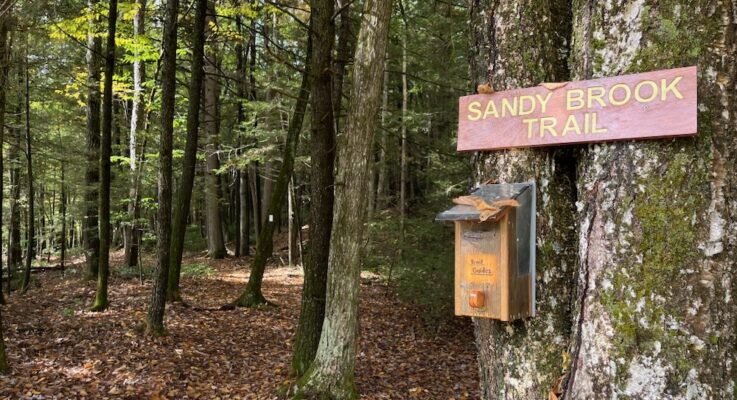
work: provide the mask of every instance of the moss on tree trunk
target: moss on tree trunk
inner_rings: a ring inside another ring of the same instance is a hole
[[[727,201],[736,195],[733,149],[737,148],[735,134],[735,80],[737,76],[734,1],[661,2],[631,1],[613,3],[574,0],[569,13],[566,2],[475,1],[470,8],[475,51],[471,61],[472,76],[480,82],[491,76],[496,89],[534,85],[544,80],[584,79],[691,65],[699,65],[699,137],[684,139],[601,144],[562,150],[526,150],[480,154],[475,161],[478,182],[490,177],[503,181],[536,179],[538,184],[538,315],[532,319],[509,324],[484,320],[475,321],[484,398],[545,398],[561,377],[567,398],[732,398],[734,389],[735,307],[731,296],[735,291],[733,265],[737,227]],[[565,24],[572,17],[571,41],[559,41],[567,36]],[[571,67],[571,77],[565,77],[565,65]]]

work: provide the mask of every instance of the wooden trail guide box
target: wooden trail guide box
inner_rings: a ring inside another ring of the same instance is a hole
[[[492,205],[505,200],[517,200],[518,206],[502,206],[484,215],[476,207],[469,205],[458,205],[437,215],[436,221],[455,223],[455,314],[460,315],[509,321],[534,316],[535,312],[535,248],[536,198],[535,183],[522,183],[483,185],[471,194]]]

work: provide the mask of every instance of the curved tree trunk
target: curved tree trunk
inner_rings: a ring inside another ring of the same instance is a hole
[[[381,100],[384,59],[387,47],[389,23],[392,7],[392,0],[367,0],[364,4],[364,10],[355,57],[351,102],[348,113],[345,139],[340,145],[337,174],[333,233],[331,237],[328,275],[326,311],[318,348],[314,361],[298,383],[298,392],[294,397],[348,399],[357,398],[354,376],[354,372],[358,327],[358,299],[360,279],[361,250],[364,245],[367,211],[365,204],[367,196],[372,142]]]
[[[294,161],[310,93],[311,76],[309,64],[312,57],[312,35],[308,33],[306,61],[308,65],[302,77],[299,94],[289,124],[282,157],[283,161],[268,204],[267,215],[280,215],[294,168]],[[262,305],[268,303],[262,293],[262,283],[266,265],[273,252],[273,234],[277,223],[271,218],[267,218],[264,222],[258,237],[256,251],[252,265],[247,286],[240,296],[234,302],[235,306],[246,307]]]
[[[543,81],[582,79],[699,64],[699,134],[697,138],[605,144],[565,149],[508,151],[479,156],[475,161],[478,182],[492,177],[501,181],[537,180],[538,186],[538,312],[535,318],[511,323],[476,319],[475,324],[484,399],[546,398],[560,384],[566,398],[732,398],[734,382],[735,313],[733,263],[737,233],[734,209],[727,208],[727,200],[736,195],[733,149],[737,148],[735,86],[737,74],[734,2],[702,0],[682,6],[673,2],[628,1],[614,5],[591,1],[577,1],[569,12],[567,2],[473,1],[471,12],[475,54],[471,61],[472,76],[479,84],[491,77],[496,90],[535,85]],[[565,71],[567,22],[572,20],[571,78]]]

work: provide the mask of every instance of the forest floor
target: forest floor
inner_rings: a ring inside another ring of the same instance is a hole
[[[102,313],[88,313],[96,283],[83,280],[80,260],[63,274],[59,271],[36,272],[30,290],[24,295],[15,292],[8,297],[8,305],[2,307],[7,348],[12,369],[9,375],[0,377],[0,398],[26,398],[41,399],[64,398],[177,399],[275,399],[277,387],[287,382],[293,335],[299,314],[302,277],[300,268],[271,265],[267,270],[264,283],[264,295],[278,306],[272,307],[218,311],[214,309],[235,299],[247,282],[250,257],[208,260],[203,255],[187,255],[184,261],[183,292],[189,307],[179,304],[166,307],[167,335],[159,338],[142,335],[137,328],[144,319],[151,288],[150,281],[140,282],[135,271],[120,268],[122,253],[113,254],[113,274],[110,285],[111,309]],[[365,275],[362,279],[360,307],[360,341],[356,364],[356,383],[363,399],[465,399],[478,397],[478,379],[472,330],[468,319],[456,319],[438,331],[425,329],[415,306],[401,302],[392,290],[377,276]],[[154,259],[144,258],[144,265],[150,265]]]

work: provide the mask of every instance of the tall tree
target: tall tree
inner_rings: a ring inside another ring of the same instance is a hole
[[[146,329],[150,334],[159,335],[164,333],[164,317],[170,256],[172,232],[171,228],[172,194],[173,125],[175,108],[175,87],[177,35],[178,0],[167,0],[166,4],[162,43],[161,108],[161,128],[159,150],[158,195],[159,206],[157,214],[158,223],[156,231],[158,240],[157,245],[157,261],[154,276],[154,282],[147,317]]]
[[[205,60],[205,75],[203,113],[203,119],[202,124],[206,139],[205,150],[206,155],[205,180],[205,197],[206,219],[208,250],[208,257],[218,259],[227,256],[223,234],[221,210],[221,198],[220,179],[216,173],[220,166],[218,151],[219,143],[219,103],[220,91],[218,66],[219,50],[214,40],[208,48]],[[214,4],[210,2],[206,30],[210,37],[214,39],[214,31],[209,26],[216,23]]]
[[[299,322],[295,336],[292,365],[292,373],[297,376],[301,376],[309,366],[315,355],[324,318],[328,260],[332,227],[334,192],[335,126],[334,115],[332,71],[332,57],[335,32],[334,15],[334,0],[313,0],[311,10],[313,33],[315,37],[311,66],[312,84],[311,105],[312,115],[310,153],[312,166],[311,170],[310,241],[304,268],[304,281]]]
[[[116,41],[115,37],[117,21],[117,0],[109,0],[108,23],[105,60],[105,76],[103,96],[102,121],[102,126],[100,148],[100,162],[99,217],[99,241],[100,239],[98,278],[95,302],[90,311],[104,311],[108,306],[109,257],[111,241],[110,208],[111,184],[112,129],[113,119],[113,77],[115,69],[115,55]]]
[[[182,176],[173,218],[172,237],[167,295],[167,301],[181,301],[180,286],[179,288],[181,266],[187,222],[194,183],[200,119],[200,109],[204,70],[203,71],[204,58],[205,28],[208,0],[197,0],[194,23],[192,34],[192,70],[188,92],[189,98],[187,120],[187,136],[182,164]]]
[[[236,256],[241,256],[248,255],[250,250],[250,222],[248,173],[247,168],[243,168],[237,171],[237,183],[238,191],[237,195],[238,213],[238,228],[236,236],[236,247],[235,252]],[[244,101],[246,101],[247,95],[247,75],[246,60],[250,47],[246,41],[247,46],[244,46],[244,40],[239,40],[235,46],[236,60],[237,92],[238,99],[237,112],[237,120],[238,128],[242,129],[245,119]],[[236,28],[239,35],[243,34],[243,18],[240,14],[236,16]],[[234,5],[239,5],[240,0],[234,0]],[[255,32],[250,32],[251,36],[255,35]]]
[[[137,46],[134,54],[135,58],[133,64],[133,96],[131,104],[130,133],[129,138],[130,184],[128,204],[128,217],[131,221],[124,231],[125,239],[124,259],[127,266],[136,266],[138,257],[138,240],[139,232],[137,222],[140,216],[139,199],[139,177],[137,153],[138,149],[137,140],[142,127],[145,114],[145,108],[143,102],[143,83],[145,79],[145,63],[142,58]],[[133,29],[134,41],[141,41],[145,33],[146,0],[136,0],[137,9],[133,21]]]
[[[29,68],[28,39],[29,33],[26,32],[26,44],[24,65],[25,79],[25,128],[26,150],[27,180],[28,186],[27,199],[28,203],[27,220],[27,245],[24,274],[21,286],[23,293],[29,288],[31,277],[31,270],[32,262],[35,257],[36,236],[35,221],[35,206],[33,166],[32,157],[32,142],[30,117],[30,81]]]
[[[281,214],[282,208],[285,201],[290,180],[293,172],[294,160],[307,106],[309,100],[311,79],[310,72],[310,66],[312,55],[312,34],[308,33],[306,62],[307,66],[302,76],[299,94],[295,103],[293,112],[288,126],[286,139],[282,156],[283,160],[268,206],[268,215],[274,216]],[[276,224],[274,218],[267,218],[263,222],[258,238],[255,257],[252,264],[248,282],[245,289],[239,297],[233,304],[240,307],[249,307],[266,304],[266,300],[262,293],[262,283],[266,265],[273,252],[273,235]]]
[[[8,75],[10,47],[8,41],[10,20],[9,9],[4,15],[0,15],[0,147],[0,177],[4,176],[4,162],[3,149],[5,141],[5,117],[7,81]],[[0,179],[0,249],[2,246],[2,209],[4,193],[4,179]],[[0,253],[0,304],[5,304],[2,287],[2,257]],[[4,360],[4,349],[2,341],[2,328],[0,325],[0,360]],[[0,371],[3,371],[3,361],[0,361]],[[9,265],[7,270],[11,271]]]
[[[367,0],[364,4],[364,11],[354,59],[352,94],[347,119],[346,134],[339,148],[334,224],[329,261],[326,312],[319,344],[314,361],[299,382],[297,395],[342,399],[355,398],[354,369],[357,344],[358,300],[360,281],[361,249],[363,248],[367,214],[365,204],[367,196],[371,147],[381,99],[384,58],[387,46],[389,23],[392,7],[392,0]]]
[[[98,18],[96,17],[98,0],[88,0],[88,9],[91,16],[89,21],[86,58],[87,64],[87,109],[87,159],[85,181],[86,190],[85,195],[85,211],[83,240],[85,245],[88,279],[97,279],[99,263],[98,192],[99,174],[100,128],[100,111],[101,107],[100,88],[100,61],[102,53],[102,40],[97,31]]]

